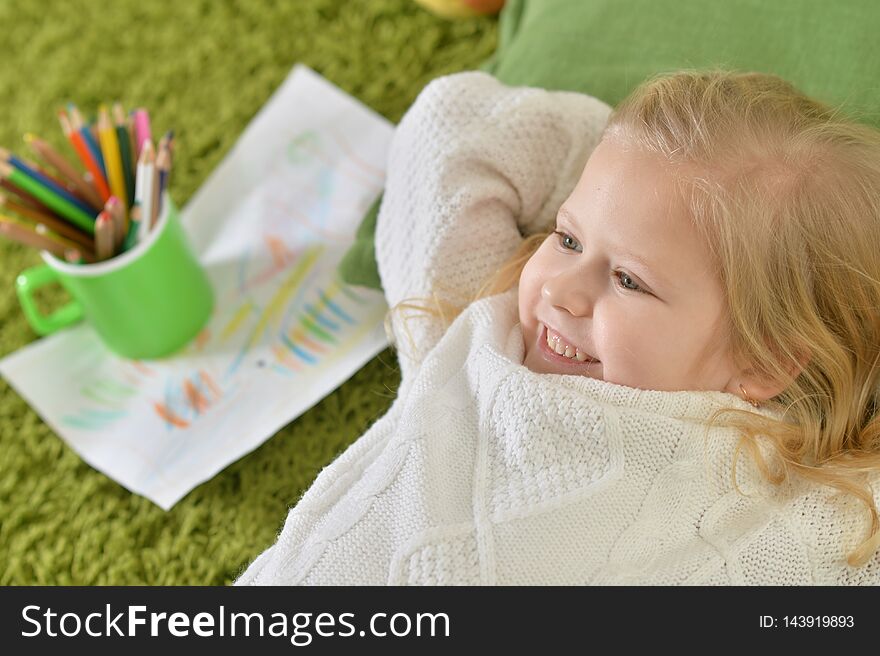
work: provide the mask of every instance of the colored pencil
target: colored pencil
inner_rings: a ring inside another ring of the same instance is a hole
[[[71,183],[55,173],[48,170],[32,160],[20,158],[21,161],[32,169],[36,171],[46,178],[52,181],[71,196],[78,200],[81,204],[87,208],[90,213],[96,214],[99,208],[93,208],[90,203],[80,191]]]
[[[126,118],[126,125],[129,138],[129,143],[131,159],[131,164],[132,170],[135,170],[137,163],[138,152],[136,142],[135,132],[134,113],[130,112]]]
[[[53,167],[63,176],[69,180],[82,194],[95,209],[99,209],[102,205],[101,199],[95,187],[87,181],[79,171],[45,141],[29,133],[24,136],[24,140],[44,162]]]
[[[169,140],[166,135],[160,142],[159,150],[156,159],[156,168],[158,175],[158,187],[157,194],[158,200],[156,206],[155,213],[157,217],[161,214],[162,199],[164,193],[167,188],[169,180],[171,165],[171,161],[169,144]]]
[[[7,180],[0,178],[0,186],[12,194],[23,204],[34,209],[48,213],[52,213],[52,210],[39,201],[37,198],[16,186]]]
[[[110,216],[113,221],[114,229],[114,252],[119,252],[120,249],[126,236],[127,229],[125,217],[126,213],[122,204],[115,196],[111,196],[106,204],[104,209]]]
[[[124,178],[126,194],[126,210],[133,203],[134,193],[134,167],[132,166],[131,143],[126,125],[126,118],[121,104],[117,102],[113,106],[115,129],[117,137]]]
[[[153,168],[152,200],[152,204],[150,209],[149,220],[149,229],[152,230],[157,223],[160,211],[161,199],[160,172],[158,168],[158,158],[157,158]]]
[[[39,235],[48,238],[57,243],[64,248],[64,257],[67,258],[69,252],[74,251],[79,254],[79,258],[88,262],[95,262],[94,253],[91,247],[84,247],[67,239],[62,236],[55,233],[44,224],[40,223],[35,225],[34,230]]]
[[[68,103],[68,109],[72,128],[81,135],[93,158],[102,172],[102,177],[107,178],[107,170],[103,155],[96,139],[89,126],[85,124],[79,111],[73,103]]]
[[[99,214],[96,222],[95,235],[95,252],[97,260],[104,260],[113,256],[114,252],[114,226],[112,218],[106,210],[102,210]]]
[[[173,166],[174,137],[174,131],[169,129],[166,133],[168,153],[169,155],[169,162],[170,166]]]
[[[154,190],[157,182],[155,178],[155,158],[152,144],[149,140],[144,143],[139,162],[139,167],[142,171],[142,177],[138,182],[141,192],[140,198],[141,218],[137,241],[144,241],[152,226],[153,206],[155,195]]]
[[[103,203],[110,197],[111,193],[103,173],[101,169],[87,145],[78,131],[74,130],[67,115],[63,111],[59,111],[58,114],[62,129],[81,161],[90,173]]]
[[[7,162],[18,170],[57,194],[86,213],[93,216],[97,213],[87,204],[77,198],[59,183],[59,181],[52,179],[43,172],[38,170],[37,168],[17,157],[4,148],[0,148],[0,161]]]
[[[119,142],[116,131],[110,120],[106,106],[102,105],[99,109],[98,128],[98,136],[112,193],[127,207],[127,196]]]
[[[134,117],[136,137],[136,151],[138,158],[145,142],[151,140],[151,132],[149,115],[146,109],[139,108],[134,111]]]
[[[0,162],[0,176],[34,196],[52,210],[71,221],[71,222],[92,235],[94,231],[94,217],[82,210],[65,199],[59,196],[27,175],[5,162]]]
[[[0,234],[9,239],[24,245],[37,248],[48,252],[60,258],[64,258],[66,250],[77,247],[70,242],[52,233],[44,227],[39,232],[37,227],[31,226],[7,216],[0,215]]]
[[[57,217],[23,205],[10,198],[4,194],[0,194],[0,206],[5,208],[35,223],[40,223],[45,225],[54,232],[89,249],[93,241],[89,235],[63,220]]]
[[[85,261],[81,254],[79,250],[75,249],[68,249],[65,253],[65,258],[68,262],[78,264],[82,263]]]
[[[129,225],[127,233],[123,243],[122,250],[125,251],[129,250],[136,245],[140,225],[141,215],[141,208],[139,203],[137,200],[132,207],[129,214]]]
[[[146,177],[145,168],[146,154],[142,151],[137,163],[136,174],[135,201],[131,212],[129,228],[124,247],[126,250],[132,247],[139,241],[141,233],[141,222],[143,215],[143,201],[146,184]],[[148,139],[146,143],[152,143]]]

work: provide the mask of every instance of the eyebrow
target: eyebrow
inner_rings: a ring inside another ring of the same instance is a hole
[[[619,254],[622,258],[629,260],[639,265],[653,278],[662,286],[672,288],[674,287],[663,275],[659,273],[658,268],[651,264],[644,258],[632,252],[626,251],[620,251]],[[559,213],[567,218],[577,226],[581,223],[578,218],[569,210],[564,206],[560,206]]]

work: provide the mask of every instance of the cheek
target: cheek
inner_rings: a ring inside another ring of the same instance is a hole
[[[541,248],[526,263],[521,273],[519,281],[519,307],[520,321],[523,327],[530,327],[535,322],[534,311],[541,298],[541,289],[547,272],[541,257]]]
[[[553,265],[555,260],[547,242],[544,242],[526,263],[520,277],[520,286],[525,287],[540,295],[541,286],[543,285],[544,280],[553,275]]]
[[[530,267],[533,258],[526,263],[519,278],[518,295],[519,318],[523,329],[530,328],[531,316],[529,309],[534,307],[534,294],[533,290],[534,284],[534,275]]]

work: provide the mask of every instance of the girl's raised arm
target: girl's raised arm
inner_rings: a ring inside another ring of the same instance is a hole
[[[508,87],[484,72],[466,72],[438,78],[427,85],[399,123],[390,147],[385,192],[377,220],[375,240],[378,267],[389,308],[406,299],[436,297],[447,303],[464,307],[496,269],[514,253],[524,236],[550,228],[560,205],[571,192],[611,113],[611,107],[593,97],[573,92],[552,92],[532,87]],[[422,317],[406,324],[412,344],[394,321],[395,336],[401,346],[401,375],[405,380],[418,366],[420,358],[438,342],[446,327],[439,318]]]

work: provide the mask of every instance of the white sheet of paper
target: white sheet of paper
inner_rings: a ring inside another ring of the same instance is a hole
[[[167,510],[199,484],[250,451],[322,399],[388,345],[381,322],[387,309],[382,293],[344,283],[336,276],[336,266],[353,240],[358,223],[384,186],[386,156],[394,125],[301,64],[297,66],[256,116],[227,156],[182,211],[182,222],[213,284],[216,297],[214,313],[204,331],[179,354],[159,360],[130,361],[111,354],[86,323],[32,343],[0,361],[0,372],[45,421],[90,465]]]

